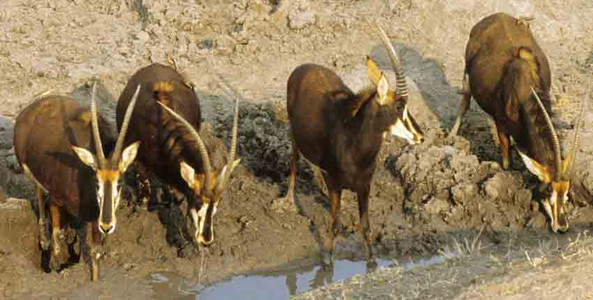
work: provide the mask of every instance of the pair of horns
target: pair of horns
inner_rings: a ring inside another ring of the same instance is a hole
[[[396,92],[403,100],[407,102],[408,98],[408,94],[406,82],[405,78],[405,74],[402,67],[399,59],[387,35],[378,23],[377,27],[380,39],[386,48],[391,62],[392,67],[395,72],[396,78]]]
[[[202,159],[205,176],[205,181],[204,188],[206,192],[212,191],[212,167],[210,158],[207,150],[200,135],[190,123],[177,113],[167,106],[159,101],[158,103],[179,121],[189,130],[198,147]],[[239,97],[235,97],[235,101],[234,118],[232,131],[231,146],[229,152],[229,157],[225,174],[221,182],[217,184],[217,192],[220,192],[225,186],[230,175],[230,170],[236,154],[238,127],[238,119]]]
[[[564,170],[562,168],[562,160],[561,149],[559,139],[550,117],[545,108],[541,100],[532,86],[531,89],[532,93],[535,97],[539,107],[543,113],[550,133],[552,137],[555,157],[556,171],[554,175],[557,182],[563,177],[569,175],[574,164],[580,140],[580,131],[582,127],[581,124],[584,117],[585,108],[592,90],[588,90],[585,100],[581,101],[581,105],[579,115],[577,118],[575,132],[568,156],[569,160],[568,164]]]
[[[98,159],[98,165],[103,167],[108,163],[104,153],[98,125],[97,106],[95,96],[97,83],[94,82],[92,91],[91,102],[91,119],[93,136],[95,143],[96,151]],[[111,160],[113,163],[117,163],[121,157],[125,137],[135,104],[139,94],[140,88],[139,84],[129,104],[125,114],[121,129],[117,140],[115,148],[111,156]]]

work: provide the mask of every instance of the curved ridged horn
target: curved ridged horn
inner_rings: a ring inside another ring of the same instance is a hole
[[[390,58],[391,63],[396,75],[397,93],[404,101],[408,101],[408,94],[406,82],[405,78],[405,74],[402,67],[399,59],[387,35],[378,23],[377,26],[380,38],[386,48]]]
[[[91,120],[92,132],[95,145],[96,149],[96,156],[98,159],[98,166],[104,166],[106,161],[100,136],[99,128],[98,123],[97,108],[95,96],[96,94],[96,88],[97,82],[95,81],[93,85],[91,99]]]
[[[559,181],[560,179],[562,164],[562,160],[561,149],[558,137],[550,117],[539,97],[532,86],[531,90],[537,101],[538,106],[542,110],[551,135],[552,135],[556,166],[555,170],[556,170],[554,175],[555,181]]]
[[[204,191],[212,191],[212,168],[210,159],[206,148],[199,134],[191,124],[186,120],[174,111],[158,100],[158,103],[179,121],[189,130],[197,144],[202,160],[205,176],[205,180]]]
[[[237,144],[238,128],[239,106],[239,97],[234,97],[236,98],[235,105],[233,125],[232,132],[231,144],[229,152],[229,159],[227,164],[227,168],[222,181],[222,183],[218,186],[221,191],[225,186],[230,176],[231,172],[231,167],[234,161],[236,153]]]
[[[580,140],[580,131],[582,128],[582,122],[584,117],[584,113],[586,108],[586,105],[590,97],[590,95],[593,90],[589,90],[587,87],[587,94],[585,98],[586,99],[581,102],[581,106],[579,116],[578,116],[574,135],[572,144],[571,149],[568,156],[570,160],[566,168],[565,168],[563,176],[568,176],[570,173],[576,159],[578,149]]]
[[[139,93],[141,87],[139,83],[131,101],[128,105],[122,124],[118,138],[111,159],[115,162],[119,161],[123,147],[124,142],[128,127]]]

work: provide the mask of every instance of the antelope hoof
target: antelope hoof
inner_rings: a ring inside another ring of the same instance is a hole
[[[280,198],[273,202],[272,207],[275,211],[280,212],[298,212],[298,209],[294,200],[294,194],[290,193],[284,197]]]
[[[334,264],[334,256],[333,251],[331,252],[323,252],[322,257],[322,262],[324,270],[329,271],[329,270],[333,270]]]
[[[95,281],[98,280],[99,276],[99,267],[98,265],[99,263],[97,258],[93,257],[91,260],[91,281]]]
[[[60,255],[59,249],[57,253],[56,254],[55,247],[50,258],[50,269],[54,271],[59,272],[61,266]]]
[[[450,131],[447,137],[448,138],[453,137],[457,135],[459,130],[460,124],[456,122],[454,126]]]
[[[367,260],[367,273],[374,272],[376,269],[378,265],[374,258],[370,258],[368,259]]]
[[[39,230],[40,237],[39,235],[40,241],[41,250],[46,251],[50,248],[51,242],[46,231],[46,227],[45,224],[40,224],[40,232]]]

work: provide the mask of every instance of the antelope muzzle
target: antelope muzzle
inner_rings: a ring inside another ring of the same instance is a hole
[[[565,207],[565,205],[568,201],[568,193],[570,185],[569,181],[562,181],[558,182],[552,182],[551,185],[552,190],[550,198],[543,201],[544,208],[551,221],[551,230],[556,233],[561,232],[562,233],[568,231],[569,227],[568,219]]]
[[[192,217],[194,221],[194,225],[196,229],[195,234],[195,238],[198,243],[203,246],[207,246],[211,245],[214,240],[213,222],[213,218],[216,213],[216,209],[217,203],[205,202],[198,210],[194,209],[191,210]]]
[[[392,135],[405,139],[408,143],[414,145],[422,143],[424,140],[424,136],[418,124],[410,113],[406,104],[401,116],[402,117],[398,117],[395,124],[391,126],[390,131]]]
[[[99,230],[105,234],[110,234],[115,231],[117,219],[116,218],[115,212],[118,206],[120,198],[120,191],[117,178],[114,180],[108,180],[104,181],[99,178],[99,185],[97,193],[99,206]]]

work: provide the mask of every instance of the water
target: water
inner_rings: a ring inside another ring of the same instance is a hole
[[[157,299],[255,299],[288,299],[290,295],[310,290],[335,281],[341,281],[352,277],[358,274],[367,274],[366,261],[336,260],[334,264],[333,272],[327,271],[319,264],[306,266],[298,265],[277,270],[242,276],[236,276],[226,281],[220,282],[210,286],[199,286],[172,273],[153,273],[151,278]],[[443,262],[446,258],[442,256],[435,256],[429,258],[413,260],[408,258],[409,262],[397,264],[405,269],[432,265]],[[377,259],[378,268],[392,266],[396,262],[388,260]]]

